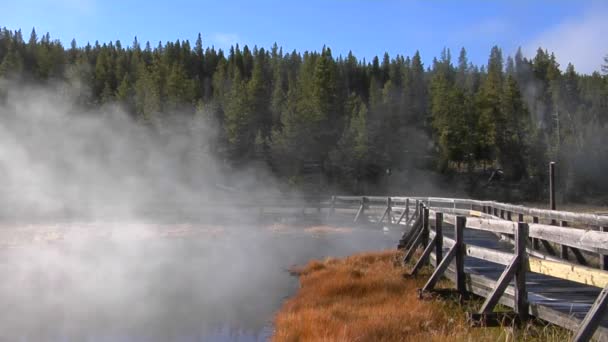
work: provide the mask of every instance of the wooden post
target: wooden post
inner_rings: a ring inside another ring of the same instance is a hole
[[[436,213],[435,224],[435,252],[436,258],[435,267],[438,267],[443,257],[443,236],[442,229],[443,217],[443,213],[438,212],[440,213]]]
[[[423,233],[421,242],[423,246],[427,246],[428,245],[429,237],[429,209],[428,207],[424,207],[424,212],[423,229]]]
[[[538,238],[533,238],[533,242],[532,240],[533,245],[533,249],[535,250],[539,250],[540,248],[540,242]],[[539,218],[535,216],[533,218],[533,223],[539,224]]]
[[[456,272],[456,284],[457,290],[461,296],[461,298],[467,298],[466,288],[466,284],[464,268],[465,247],[464,240],[464,229],[466,225],[466,216],[457,216],[455,228],[455,248],[456,256],[455,254]]]
[[[600,269],[604,270],[608,270],[608,255],[601,255],[600,253],[600,259],[599,257],[600,263]],[[600,227],[600,231],[604,232],[608,232],[608,227]]]
[[[556,210],[555,195],[555,162],[550,162],[549,167],[549,183],[550,203],[550,209],[552,210]]]
[[[388,223],[391,224],[393,223],[392,210],[392,201],[391,197],[387,197],[387,207]]]
[[[515,253],[520,261],[515,274],[515,296],[514,300],[515,306],[515,311],[518,315],[521,321],[524,321],[528,319],[529,313],[528,301],[526,287],[526,275],[528,264],[526,250],[526,243],[528,239],[529,231],[528,224],[523,222],[519,222],[515,234]]]
[[[568,254],[568,246],[563,244],[560,247],[560,257],[565,260],[567,260],[569,259]],[[568,223],[565,221],[561,221],[561,226],[564,227],[568,227]]]
[[[409,198],[406,198],[405,205],[405,218],[407,223],[409,220],[410,215],[409,214],[409,207],[410,203],[409,202]]]

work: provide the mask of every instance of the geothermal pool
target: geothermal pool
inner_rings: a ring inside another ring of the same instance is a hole
[[[155,224],[115,222],[111,223],[64,223],[52,225],[25,225],[0,227],[0,298],[4,312],[0,317],[0,341],[265,341],[271,336],[273,315],[285,299],[298,288],[298,280],[287,271],[290,266],[304,263],[312,258],[349,255],[360,251],[393,248],[400,235],[398,231],[383,232],[380,228],[356,228],[275,224],[220,227],[200,224]]]

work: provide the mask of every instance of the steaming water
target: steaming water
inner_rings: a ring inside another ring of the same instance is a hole
[[[0,317],[0,341],[266,341],[272,333],[272,317],[286,298],[298,288],[298,279],[288,274],[287,268],[314,258],[348,255],[358,251],[392,248],[397,240],[397,232],[386,233],[378,229],[355,229],[348,231],[312,232],[304,227],[283,227],[279,228],[240,226],[209,233],[170,238],[155,237],[137,238],[137,234],[126,234],[121,238],[100,235],[90,238],[75,238],[49,243],[38,243],[0,250],[0,299],[4,313]]]

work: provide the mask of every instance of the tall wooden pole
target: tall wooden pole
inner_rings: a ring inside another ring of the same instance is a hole
[[[550,197],[550,209],[552,210],[556,210],[555,193],[555,162],[550,162],[549,167],[549,173],[550,181],[549,185]]]

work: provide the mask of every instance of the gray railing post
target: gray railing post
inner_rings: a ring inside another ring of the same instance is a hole
[[[421,242],[423,246],[427,246],[428,245],[429,237],[429,208],[425,207],[423,212],[424,216],[423,225],[423,233]]]
[[[410,215],[409,214],[409,198],[406,198],[405,205],[405,217],[407,223],[409,220]]]
[[[539,250],[540,248],[540,240],[537,238],[533,238],[532,241],[533,246],[531,247],[535,250]],[[533,219],[533,223],[538,224],[539,222],[539,218],[536,216],[534,216]]]
[[[568,246],[563,244],[561,244],[560,247],[560,257],[565,260],[567,260],[569,259],[568,252]],[[561,226],[564,227],[568,227],[568,223],[565,221],[561,221]]]
[[[436,236],[435,241],[435,252],[436,258],[435,267],[439,266],[440,263],[443,258],[443,234],[442,229],[443,217],[443,213],[437,212],[435,219],[435,232]]]
[[[393,223],[392,212],[392,201],[391,197],[387,197],[387,207],[388,223],[391,224]]]
[[[608,255],[599,254],[600,265],[600,269],[604,270],[608,270]],[[604,232],[608,232],[608,227],[600,227],[600,231]]]
[[[528,230],[529,232],[528,224],[523,222],[519,222],[515,234],[515,253],[518,257],[520,261],[515,274],[515,296],[514,300],[515,306],[515,310],[521,321],[527,320],[529,315],[529,311],[526,284],[526,275],[528,264],[526,249],[526,243],[528,239]]]
[[[466,224],[466,216],[457,216],[456,220],[455,231],[455,248],[456,280],[456,284],[457,290],[462,298],[467,298],[466,286],[466,282],[464,268],[465,247],[464,240],[464,231]]]

